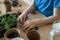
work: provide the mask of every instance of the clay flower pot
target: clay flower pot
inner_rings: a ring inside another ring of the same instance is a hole
[[[5,40],[9,40],[15,38],[20,37],[20,30],[15,28],[13,28],[11,29],[6,32],[5,32],[4,36]]]
[[[30,40],[40,40],[40,33],[39,32],[35,30],[30,30],[32,31],[28,31],[27,34],[27,38]]]

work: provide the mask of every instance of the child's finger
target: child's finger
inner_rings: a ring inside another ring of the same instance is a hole
[[[24,29],[28,29],[30,25],[28,25],[23,28]]]
[[[27,26],[28,24],[28,22],[25,22],[23,26]]]
[[[24,24],[24,18],[22,18],[18,20],[21,22],[19,23]]]
[[[29,31],[31,28],[32,30],[34,25],[30,26],[27,30]]]

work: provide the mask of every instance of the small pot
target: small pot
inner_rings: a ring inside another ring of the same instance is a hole
[[[4,36],[5,40],[9,40],[17,37],[20,37],[20,30],[15,28],[13,28],[5,32]]]
[[[30,30],[32,31],[28,31],[27,34],[27,38],[30,40],[40,40],[40,33],[39,32],[35,30]]]
[[[18,4],[18,0],[11,0],[12,4],[13,8],[14,7],[18,6],[19,2]]]
[[[6,5],[6,12],[11,12],[11,3],[9,1],[5,0],[4,4]]]
[[[3,24],[0,24],[0,38],[2,38],[3,37],[5,32],[6,32],[6,29],[5,29]]]

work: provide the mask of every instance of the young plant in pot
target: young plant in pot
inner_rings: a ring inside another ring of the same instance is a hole
[[[11,29],[12,28],[16,28],[17,24],[17,16],[14,14],[7,14],[0,17],[0,27],[1,25],[0,29],[1,33],[0,31],[0,35],[2,38],[3,36],[6,31],[7,30]],[[4,31],[1,30],[4,29]],[[3,32],[3,33],[2,34],[2,32]],[[2,36],[1,36],[1,35],[2,35]]]
[[[11,28],[15,28],[17,25],[17,16],[14,14],[7,14],[6,18],[7,16],[6,23],[6,24],[10,26]]]
[[[30,40],[40,40],[41,37],[40,32],[39,32],[35,30],[30,30],[32,31],[28,31],[27,34],[27,38]]]
[[[17,24],[17,16],[14,14],[7,14],[2,17],[6,18],[5,22],[4,22],[6,30],[7,29],[12,28],[16,28]]]

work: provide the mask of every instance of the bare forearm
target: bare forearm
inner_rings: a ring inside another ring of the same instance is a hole
[[[48,17],[41,19],[40,18],[40,23],[45,24],[51,23],[55,21],[56,20],[60,19],[60,8],[54,8],[54,10],[53,14],[54,12],[53,16]]]
[[[23,14],[27,14],[35,9],[34,2],[34,0],[32,0],[31,4],[29,5],[27,9],[23,12]]]
[[[55,15],[53,16],[48,17],[40,19],[39,20],[39,24],[44,24],[42,25],[48,24],[54,22],[54,21],[59,19],[59,17]]]

